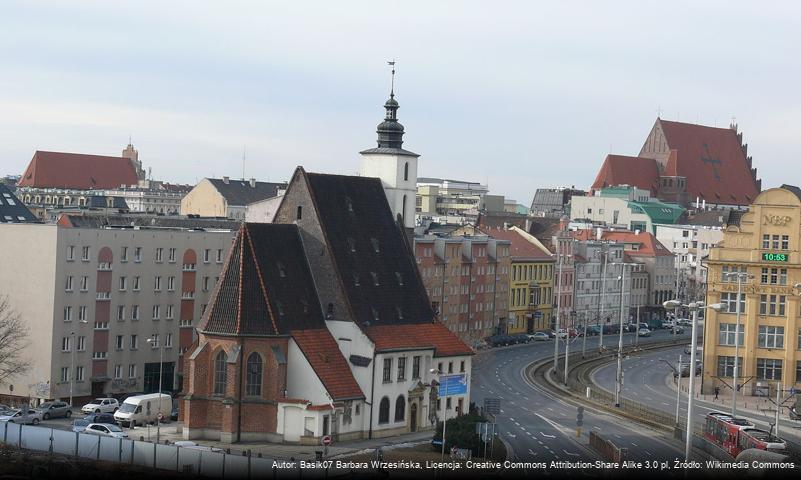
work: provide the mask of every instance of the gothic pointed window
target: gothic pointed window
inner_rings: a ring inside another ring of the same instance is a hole
[[[263,363],[261,357],[257,352],[252,352],[248,358],[247,362],[246,395],[253,396],[261,396],[262,385]]]
[[[224,395],[227,381],[227,353],[222,349],[215,357],[214,364],[214,386],[213,393],[216,395]]]
[[[405,417],[405,399],[403,395],[399,395],[396,401],[394,422],[400,422],[404,421]]]
[[[383,397],[380,402],[379,409],[379,416],[378,423],[381,424],[389,423],[390,409],[390,402],[388,397]]]
[[[407,161],[404,166],[404,180],[407,181],[409,180],[409,164]]]

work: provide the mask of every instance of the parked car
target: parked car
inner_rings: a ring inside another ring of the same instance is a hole
[[[604,325],[603,329],[603,333],[606,334],[612,334],[619,333],[620,328],[619,324],[615,323],[616,324],[608,324]]]
[[[510,339],[508,335],[498,334],[500,335],[494,335],[487,338],[487,342],[490,347],[498,347],[508,345],[510,344]]]
[[[649,329],[645,328],[640,328],[638,332],[638,336],[641,337],[649,337],[651,336],[651,332]]]
[[[595,336],[600,335],[602,328],[600,325],[591,325],[587,327],[587,335],[590,336]]]
[[[42,419],[42,412],[38,410],[27,408],[29,409],[18,409],[7,411],[4,415],[0,416],[0,422],[5,421],[9,421],[13,423],[38,425]]]
[[[684,329],[682,326],[678,326],[678,325],[676,326],[671,328],[671,333],[678,334],[682,334],[684,333]]]
[[[552,329],[547,329],[542,331],[547,334],[549,337],[550,338],[555,338],[556,336],[556,334],[554,330]]]
[[[87,413],[112,413],[116,412],[120,405],[116,398],[97,398],[82,407],[82,412]]]
[[[564,329],[559,329],[557,333],[558,338],[563,339],[567,338],[568,336],[567,331]]]
[[[543,332],[535,332],[535,333],[528,335],[531,342],[532,341],[549,341],[550,339],[549,335],[547,333]]]
[[[73,432],[78,433],[82,433],[89,424],[94,423],[84,419],[75,419],[73,423],[72,430]]]
[[[172,397],[168,394],[160,394],[156,393],[132,397],[128,397],[123,403],[114,415],[115,420],[124,426],[131,426],[142,425],[159,421],[158,416],[160,412],[166,419],[172,410]]]
[[[92,423],[117,424],[117,423],[112,413],[92,413],[87,415],[82,419]]]
[[[680,366],[681,372],[681,377],[689,377],[689,362],[683,362]],[[702,371],[702,362],[697,360],[695,368],[695,376],[700,375]],[[674,378],[678,377],[678,373],[674,370]]]
[[[510,335],[511,338],[513,343],[518,344],[524,343],[528,343],[530,340],[528,335],[524,333],[517,333],[519,334],[514,334]]]
[[[51,402],[45,402],[40,405],[38,409],[42,411],[43,417],[42,415],[43,420],[60,417],[70,418],[72,414],[71,406],[65,402],[61,401],[55,401]]]
[[[83,433],[88,434],[106,436],[116,438],[126,438],[129,436],[118,426],[113,424],[91,423],[84,428]]]
[[[680,318],[676,320],[676,324],[679,325],[690,326],[693,324],[692,323],[690,319]]]

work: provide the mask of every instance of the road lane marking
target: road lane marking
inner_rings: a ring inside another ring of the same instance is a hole
[[[540,434],[545,437],[548,438],[552,438],[550,439],[557,438],[553,435],[545,434],[544,432],[540,431]]]
[[[576,457],[580,456],[580,454],[569,452],[568,451],[563,449],[563,452],[568,455],[572,456],[576,456]]]

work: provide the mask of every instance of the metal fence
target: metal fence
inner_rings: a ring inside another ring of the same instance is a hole
[[[237,455],[177,446],[101,436],[54,429],[41,426],[20,425],[9,422],[0,422],[0,438],[4,444],[14,447],[77,457],[92,460],[120,463],[135,466],[185,473],[207,477],[233,479],[300,477],[301,472],[296,468],[280,470],[274,467],[274,460],[250,455]],[[319,478],[350,475],[350,470],[318,469],[305,469],[302,473],[303,478]]]

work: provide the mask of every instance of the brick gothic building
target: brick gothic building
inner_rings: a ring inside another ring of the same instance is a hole
[[[469,376],[472,350],[436,319],[401,225],[394,219],[380,180],[374,178],[313,174],[297,168],[272,224],[244,224],[235,240],[210,303],[198,327],[198,342],[186,353],[183,414],[185,438],[206,438],[233,441],[265,440],[319,444],[320,437],[328,434],[340,439],[391,435],[432,427],[437,420],[463,412],[469,403]],[[458,376],[466,385],[463,393],[438,399],[438,378],[431,369]]]

